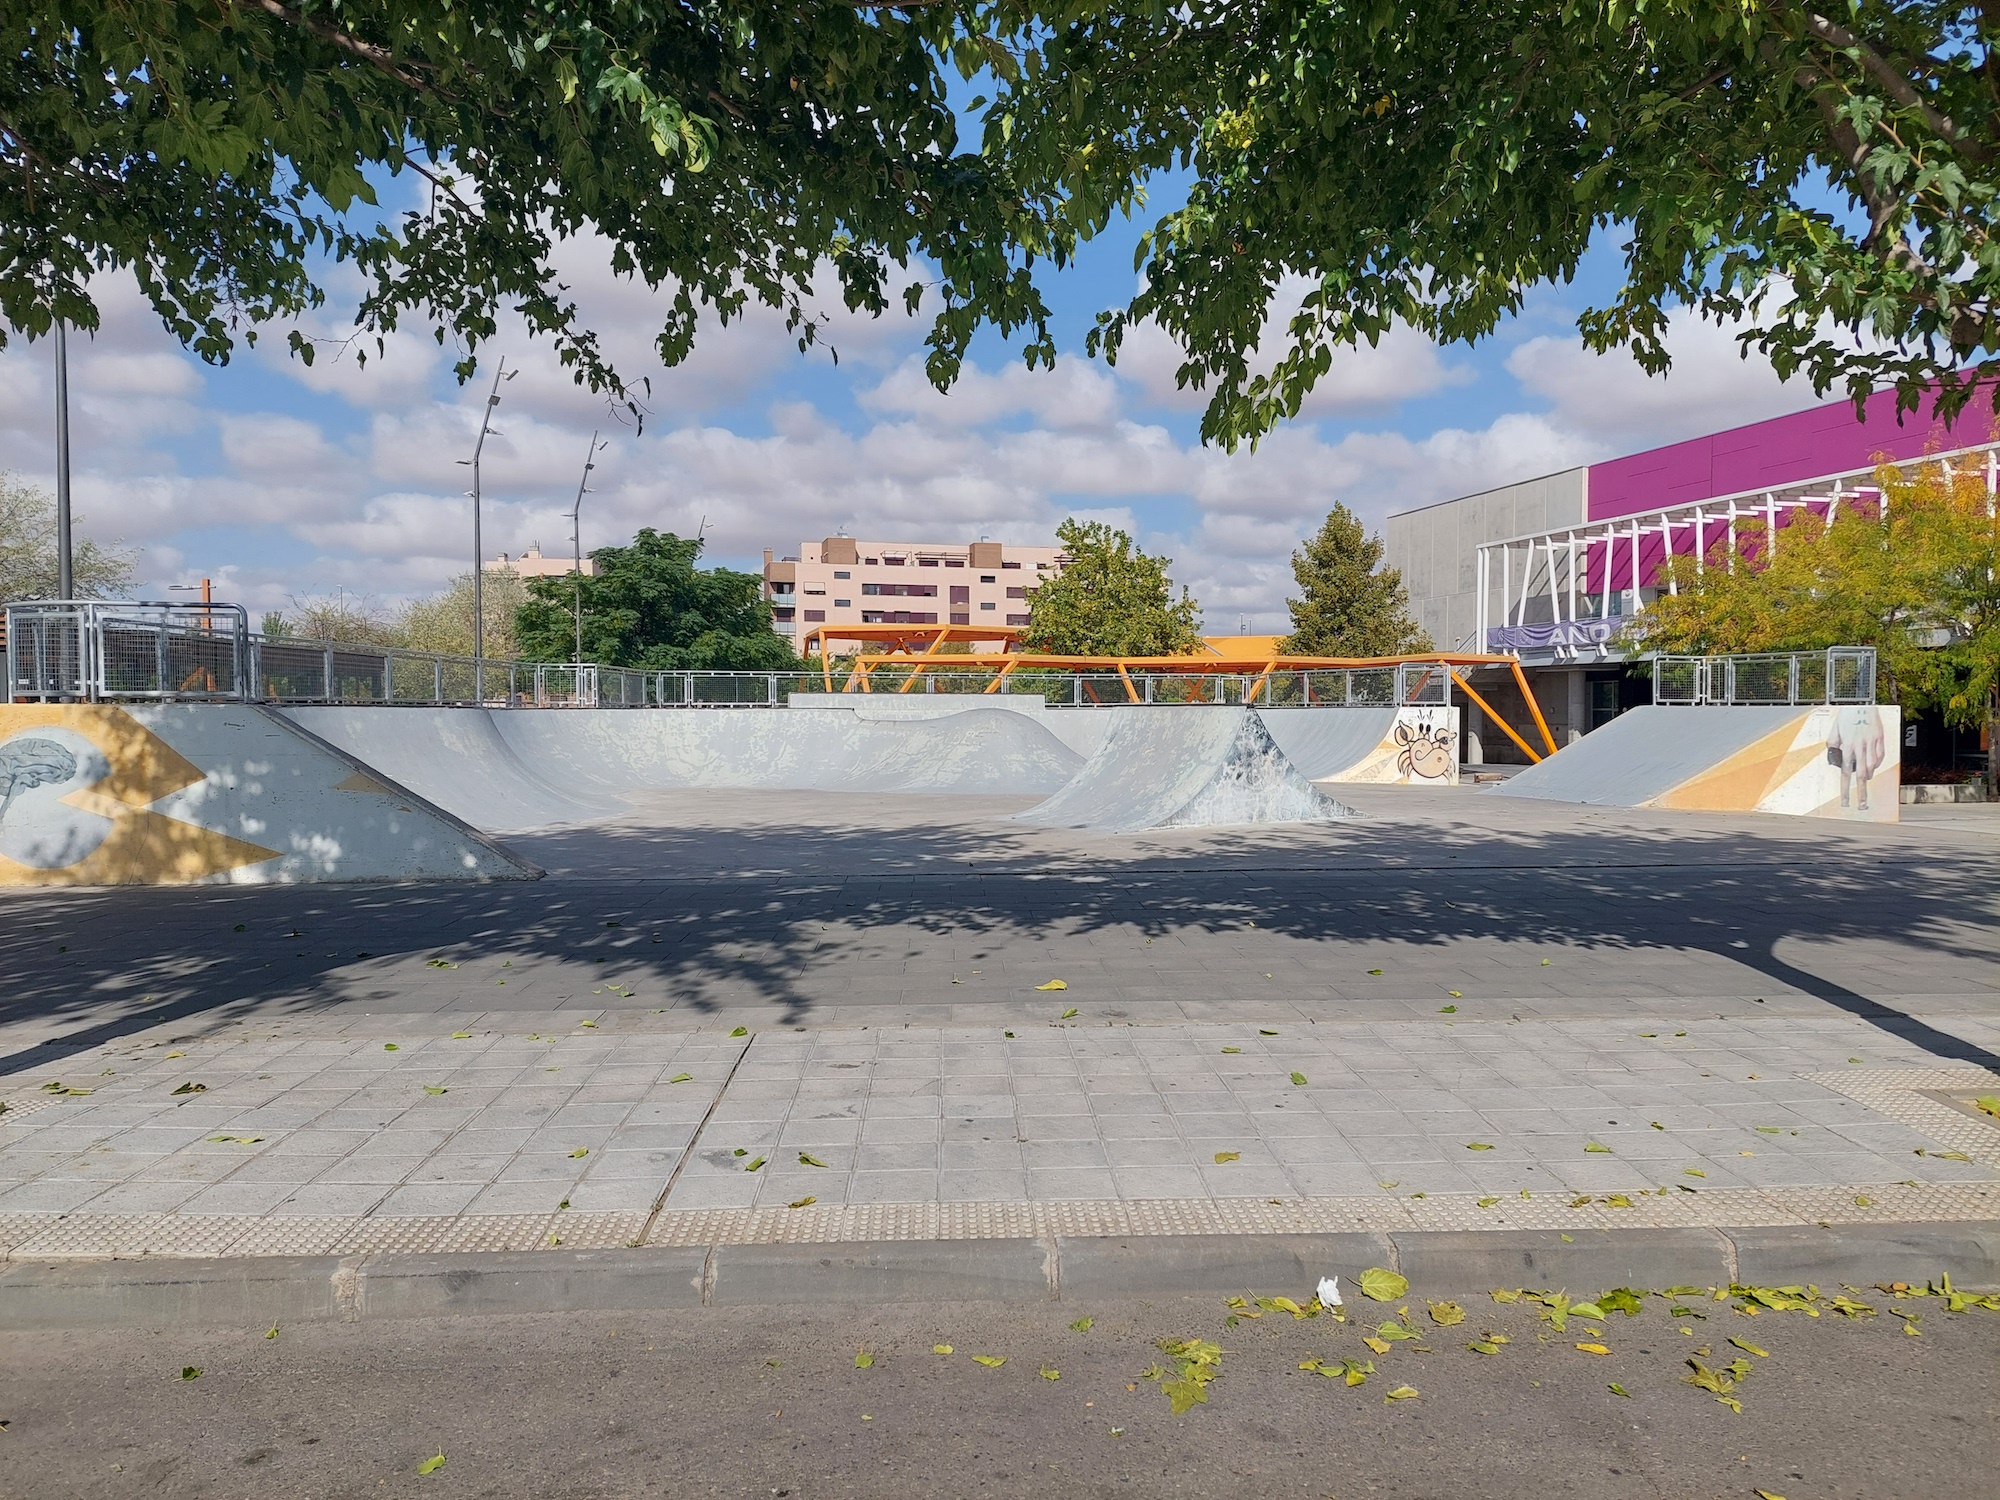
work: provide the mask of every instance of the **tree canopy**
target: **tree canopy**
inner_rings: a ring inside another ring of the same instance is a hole
[[[1623,254],[1623,285],[1579,322],[1591,348],[1629,346],[1649,371],[1665,368],[1667,315],[1679,305],[1742,324],[1743,346],[1824,389],[1894,386],[1912,407],[1938,381],[1951,411],[2000,368],[2000,19],[1965,0],[1764,0],[1732,6],[1683,0],[1197,0],[1081,6],[1038,0],[764,0],[658,8],[637,0],[541,0],[510,8],[431,0],[21,1],[0,14],[0,324],[38,334],[55,318],[94,328],[91,275],[128,266],[173,333],[208,359],[322,301],[327,259],[360,273],[359,329],[377,334],[411,318],[457,340],[462,378],[502,315],[516,308],[585,384],[636,402],[553,266],[564,237],[601,234],[615,269],[662,291],[661,358],[686,357],[703,304],[732,317],[754,299],[785,310],[803,345],[815,339],[813,277],[829,263],[851,308],[917,307],[935,277],[929,375],[946,387],[980,325],[1015,333],[1031,365],[1055,351],[1037,277],[1167,176],[1187,197],[1142,239],[1138,294],[1102,315],[1088,342],[1113,357],[1134,321],[1153,320],[1184,348],[1181,381],[1208,390],[1203,437],[1232,446],[1295,414],[1340,345],[1377,340],[1400,320],[1445,342],[1485,336],[1538,284],[1569,281],[1594,244]],[[378,183],[421,181],[420,207],[387,215],[373,206]],[[1271,328],[1272,308],[1297,290],[1300,308]],[[979,123],[978,146],[960,142],[960,113]]]
[[[892,272],[926,256],[937,272],[911,270],[906,298],[937,274],[939,369],[951,369],[978,322],[1028,329],[1029,348],[1045,338],[1043,304],[1017,260],[1022,250],[1060,251],[1051,215],[1006,180],[1004,161],[960,148],[942,58],[955,43],[951,11],[831,0],[751,0],[658,7],[641,0],[540,0],[517,6],[467,5],[451,0],[22,1],[0,17],[0,330],[98,325],[90,277],[127,266],[172,332],[206,359],[221,361],[258,326],[322,304],[325,261],[349,262],[362,281],[359,329],[380,334],[411,316],[459,343],[462,379],[502,314],[515,308],[589,387],[632,398],[551,263],[562,238],[593,232],[607,239],[613,269],[662,290],[659,353],[671,365],[688,354],[702,303],[730,318],[752,298],[787,311],[802,346],[814,340],[813,277],[830,262],[849,307],[887,307]],[[421,185],[421,206],[396,214],[376,209],[377,185],[396,177]],[[313,345],[295,330],[293,350],[310,360]]]
[[[1380,570],[1385,545],[1379,537],[1369,537],[1358,518],[1343,505],[1336,504],[1315,536],[1293,553],[1291,564],[1301,596],[1288,601],[1294,632],[1283,642],[1284,655],[1369,658],[1433,650],[1429,637],[1408,616],[1408,596],[1399,569]]]
[[[59,574],[56,546],[56,505],[54,496],[15,475],[0,470],[0,602],[57,598]],[[74,531],[81,517],[73,517],[72,591],[80,598],[116,598],[130,593],[134,575],[134,558],[130,550],[104,546]]]
[[[1290,0],[1189,0],[1172,6],[997,6],[993,14],[1020,59],[985,119],[1022,181],[1057,191],[1080,226],[1109,213],[1130,182],[1177,168],[1193,176],[1184,206],[1161,217],[1141,246],[1142,289],[1093,335],[1111,353],[1134,321],[1152,319],[1184,346],[1181,382],[1210,388],[1203,436],[1234,446],[1294,414],[1339,345],[1377,339],[1399,320],[1443,341],[1483,336],[1538,283],[1569,281],[1592,244],[1622,249],[1625,280],[1614,298],[1580,317],[1590,348],[1628,346],[1650,372],[1666,367],[1665,318],[1679,304],[1721,319],[1747,318],[1742,344],[1824,389],[1896,386],[1908,407],[1941,380],[1949,407],[1973,394],[1970,378],[2000,373],[2000,51],[2000,13],[1951,0],[1846,0],[1820,8],[1787,0],[1721,6],[1702,0]],[[1305,294],[1288,326],[1266,328],[1266,310],[1288,282]],[[1260,340],[1276,364],[1256,366]]]
[[[695,567],[703,542],[643,528],[629,546],[592,550],[596,574],[533,578],[527,582],[528,599],[515,616],[515,634],[524,660],[567,661],[575,659],[575,608],[582,606],[582,660],[599,664],[655,670],[775,671],[800,665],[790,645],[776,634],[758,576],[722,568],[703,570]]]
[[[1200,648],[1199,607],[1184,586],[1176,600],[1168,573],[1171,558],[1146,554],[1128,534],[1100,522],[1082,522],[1070,517],[1056,529],[1068,563],[1029,592],[1029,622],[1021,642],[1027,651],[1062,655],[1135,656],[1187,654]]]
[[[1885,506],[1848,500],[1828,520],[1800,512],[1777,529],[1774,547],[1763,522],[1737,521],[1739,555],[1731,567],[1727,541],[1716,542],[1703,562],[1680,556],[1669,565],[1671,583],[1630,627],[1648,650],[1697,653],[1818,650],[1837,645],[1873,646],[1885,696],[1909,709],[1935,711],[1948,723],[1965,729],[1989,724],[1992,743],[2000,747],[2000,534],[1983,480],[1975,475],[1944,476],[1933,469],[1913,478],[1885,469],[1879,475]],[[2000,782],[2000,754],[1994,754],[1989,776]]]

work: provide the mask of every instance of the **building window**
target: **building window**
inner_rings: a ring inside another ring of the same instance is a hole
[[[882,560],[882,565],[899,567],[905,565],[906,559],[900,556],[896,557],[885,556]]]
[[[950,589],[950,603],[954,606],[969,605],[970,599],[970,590],[969,586],[952,585]]]
[[[1005,592],[1006,598],[1013,600],[1026,600],[1026,587],[1008,587]]]
[[[869,582],[864,582],[862,592],[864,596],[875,596],[880,594],[882,586],[880,584]]]
[[[809,596],[824,596],[826,591],[822,588],[810,588],[804,591]]]
[[[944,566],[948,568],[963,568],[967,565],[963,559],[948,558],[944,560]]]
[[[804,620],[808,623],[823,623],[827,617],[824,609],[806,609],[804,613]]]
[[[850,608],[852,600],[837,598],[832,601],[835,608]]]
[[[879,559],[874,557],[867,557],[862,559],[864,565],[879,565]]]
[[[979,607],[981,611],[993,611],[997,609],[997,605],[993,602],[980,602]]]
[[[851,572],[848,571],[836,570],[833,575],[834,579],[839,580],[844,580],[851,579]]]
[[[774,618],[781,621],[789,621],[795,618],[795,609],[789,606],[775,606],[773,610]]]
[[[935,567],[939,566],[939,560],[934,558],[919,558],[916,565],[920,567]]]
[[[996,582],[996,575],[981,575],[979,582],[989,584]]]
[[[966,611],[953,611],[950,616],[950,623],[957,625],[968,625],[970,621],[970,614]]]
[[[1021,570],[1022,564],[1017,561],[1003,561],[1001,567],[1005,570]]]
[[[1010,626],[1027,626],[1030,622],[1030,617],[1025,614],[1009,614],[1006,622]]]

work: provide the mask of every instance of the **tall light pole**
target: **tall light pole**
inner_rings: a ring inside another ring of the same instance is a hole
[[[71,520],[71,486],[66,331],[66,324],[59,317],[55,324],[56,467],[58,599],[72,599],[74,586]]]
[[[458,461],[462,465],[469,463],[473,470],[473,487],[470,493],[473,504],[473,590],[474,622],[473,641],[475,702],[484,703],[483,559],[481,473],[480,465],[484,442],[492,430],[490,426],[491,413],[500,400],[499,389],[502,382],[514,376],[506,370],[505,359],[502,355],[497,366],[494,382],[482,415],[482,422],[473,457],[468,461]]]
[[[587,491],[587,479],[594,466],[595,457],[608,443],[600,443],[598,433],[594,429],[572,511],[573,563],[573,589],[575,605],[575,661],[580,666],[582,662],[581,558],[580,541],[580,507],[582,498]]]

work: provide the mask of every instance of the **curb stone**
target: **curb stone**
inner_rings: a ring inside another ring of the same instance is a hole
[[[455,1316],[805,1304],[1135,1298],[1278,1291],[1308,1294],[1322,1274],[1352,1277],[1373,1264],[1395,1269],[1412,1281],[1413,1292],[1463,1292],[1501,1286],[1600,1288],[1615,1286],[1923,1282],[1947,1272],[1968,1290],[2000,1290],[2000,1221],[1960,1223],[1587,1232],[1567,1239],[1555,1231],[1420,1232],[958,1240],[323,1257],[167,1258],[17,1262],[0,1271],[0,1330],[243,1326]]]

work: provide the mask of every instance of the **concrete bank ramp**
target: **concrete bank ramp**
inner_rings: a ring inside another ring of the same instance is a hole
[[[1258,713],[1280,750],[1309,780],[1439,786],[1457,784],[1459,777],[1457,738],[1459,709],[1450,706],[1427,704],[1260,709]]]
[[[1715,811],[1752,811],[1873,821],[1898,821],[1900,710],[1876,706],[1648,706],[1630,711],[1492,789],[1489,794],[1601,805]]]
[[[273,711],[241,704],[108,705],[0,705],[0,885],[247,884],[374,881],[532,879],[542,873],[439,807]]]
[[[498,711],[420,706],[336,705],[286,708],[288,718],[480,829],[509,831],[598,821],[630,810],[628,802],[613,789],[569,779],[553,779],[521,760],[497,722],[522,714],[565,719],[596,717],[585,711],[525,710]]]
[[[977,795],[1045,795],[1064,785],[1084,761],[1028,716],[997,709],[968,710],[935,717],[869,718],[852,709],[496,712],[498,730],[520,761],[546,780],[620,793],[696,787]]]
[[[1314,786],[1285,758],[1257,713],[1242,708],[1174,705],[1103,708],[1111,727],[1102,745],[1064,787],[1039,806],[1017,816],[1026,823],[1108,832],[1131,832],[1155,828],[1333,821],[1358,815]]]

